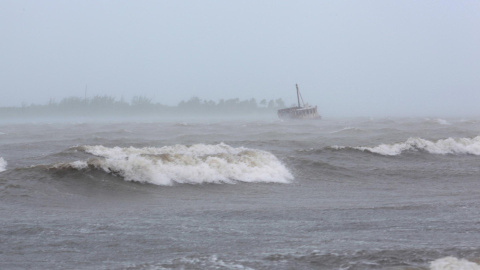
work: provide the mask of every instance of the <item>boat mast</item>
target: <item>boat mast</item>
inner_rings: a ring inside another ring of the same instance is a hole
[[[304,108],[305,106],[305,104],[303,100],[303,97],[302,97],[300,92],[299,91],[298,84],[296,84],[297,94],[298,107],[302,107],[300,105],[300,98],[301,98],[303,106]]]
[[[300,107],[300,102],[299,91],[298,84],[296,84],[297,96],[298,107]]]

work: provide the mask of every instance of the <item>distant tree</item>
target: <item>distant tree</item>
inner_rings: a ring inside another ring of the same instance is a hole
[[[208,100],[210,101],[205,101],[204,104],[208,107],[212,108],[216,106],[216,103],[212,100]]]
[[[277,99],[275,101],[277,107],[280,108],[285,108],[286,106],[284,102],[281,98]]]
[[[224,99],[220,99],[218,103],[212,100],[203,100],[197,97],[193,97],[186,101],[179,102],[177,106],[168,106],[157,103],[153,103],[151,98],[143,96],[136,96],[132,98],[131,102],[126,102],[122,96],[119,100],[110,96],[101,96],[97,95],[86,99],[83,97],[67,97],[57,102],[52,98],[44,105],[29,104],[22,102],[21,107],[3,108],[0,107],[0,117],[8,117],[11,115],[20,114],[24,115],[29,114],[35,115],[62,114],[68,115],[91,116],[105,114],[120,114],[122,115],[132,113],[164,113],[168,114],[178,112],[185,112],[204,114],[213,113],[217,114],[248,113],[256,112],[263,113],[271,113],[271,110],[286,106],[282,99],[274,99],[270,100],[262,99],[258,105],[255,98],[241,100],[238,98]]]
[[[197,97],[193,97],[188,100],[189,101],[184,101],[180,102],[177,108],[182,111],[197,111],[201,110],[202,106],[202,100]]]
[[[250,108],[255,109],[258,107],[255,98],[252,98],[249,100]]]
[[[220,99],[217,105],[218,108],[223,108],[225,105],[225,100],[224,99]]]
[[[66,108],[72,109],[73,108],[78,108],[82,107],[83,108],[85,103],[83,98],[75,97],[69,97],[67,98],[63,98],[60,103],[59,106]]]
[[[116,107],[128,107],[129,105],[124,99],[123,95],[120,99],[121,100],[116,101],[115,103]]]
[[[108,96],[102,96],[96,95],[98,96],[95,96],[89,100],[89,104],[92,108],[101,109],[105,110],[105,109],[113,107],[113,106],[115,103],[115,98]]]
[[[193,97],[189,100],[188,100],[186,104],[192,108],[197,108],[201,106],[202,100],[200,98],[196,97]]]
[[[145,106],[149,106],[153,105],[151,101],[153,100],[144,96],[136,96],[132,98],[131,105],[134,106],[138,107]]]
[[[54,98],[50,98],[48,102],[48,105],[47,106],[51,107],[55,107],[57,105]]]
[[[273,109],[275,107],[275,103],[274,100],[270,100],[268,104],[268,108],[271,109]]]
[[[239,103],[240,102],[239,98],[235,98],[233,99],[229,99],[225,101],[226,105],[229,106],[233,106]]]

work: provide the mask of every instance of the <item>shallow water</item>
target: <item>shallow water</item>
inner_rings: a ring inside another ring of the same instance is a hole
[[[480,217],[478,213],[480,192],[480,121],[473,119],[410,119],[340,119],[300,122],[283,122],[275,120],[249,121],[118,123],[29,123],[0,125],[0,267],[4,269],[244,269],[448,269],[449,265],[459,269],[480,269]]]

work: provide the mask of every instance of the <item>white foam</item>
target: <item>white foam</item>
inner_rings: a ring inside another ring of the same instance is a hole
[[[438,124],[443,125],[451,125],[451,123],[446,120],[439,118],[433,119],[427,118],[424,120],[428,123]]]
[[[476,263],[463,259],[459,259],[454,257],[443,257],[445,258],[438,259],[430,263],[430,269],[433,270],[480,270],[480,265]]]
[[[1,156],[0,158],[0,172],[5,171],[6,169],[7,163]]]
[[[473,138],[450,138],[433,141],[420,138],[409,138],[406,142],[393,144],[383,144],[373,147],[352,147],[355,149],[390,156],[398,155],[405,151],[410,150],[414,151],[419,150],[425,151],[432,154],[463,154],[480,155],[480,136]],[[342,147],[336,146],[338,150]]]
[[[81,170],[88,167],[92,167],[121,176],[126,180],[131,181],[150,183],[160,185],[171,185],[175,183],[191,183],[195,184],[208,183],[232,183],[236,181],[247,182],[268,182],[287,183],[294,178],[286,167],[272,154],[265,151],[240,147],[238,149],[222,143],[214,145],[198,144],[190,146],[181,145],[167,146],[159,148],[150,147],[144,148],[137,148],[131,147],[127,148],[115,147],[111,148],[102,146],[84,146],[79,148],[99,158],[93,158],[86,161],[78,161],[67,164],[72,168]]]
[[[447,121],[443,119],[437,118],[439,119],[435,119],[435,122],[441,125],[449,125],[451,124]]]
[[[166,269],[159,265],[166,264],[165,263],[170,265],[175,266],[175,269],[221,269],[244,270],[253,270],[255,269],[243,265],[237,262],[230,262],[226,260],[219,259],[217,255],[210,255],[212,256],[190,257],[186,257],[174,259],[167,260],[160,264],[150,265],[153,266],[148,269],[158,269],[159,266],[161,270],[162,269]]]
[[[349,132],[361,132],[362,130],[358,128],[352,127],[347,127],[343,128],[343,129],[330,132],[332,134],[338,133]]]
[[[87,162],[83,161],[76,161],[71,163],[74,168],[80,169],[84,169],[88,167],[88,166]]]

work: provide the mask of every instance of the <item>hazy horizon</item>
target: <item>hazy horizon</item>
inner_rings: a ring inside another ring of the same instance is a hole
[[[296,1],[249,1],[235,2],[213,1],[192,2],[186,1],[41,1],[1,1],[0,6],[0,31],[2,38],[0,45],[0,107],[47,103],[50,97],[58,101],[70,96],[84,97],[86,88],[88,97],[106,95],[129,100],[135,96],[144,96],[164,105],[175,105],[194,96],[207,100],[235,98],[260,100],[282,98],[288,106],[296,101],[295,86],[298,82],[304,101],[317,106],[324,117],[358,116],[362,117],[425,116],[480,116],[480,77],[477,73],[480,69],[480,2],[472,1]]]

